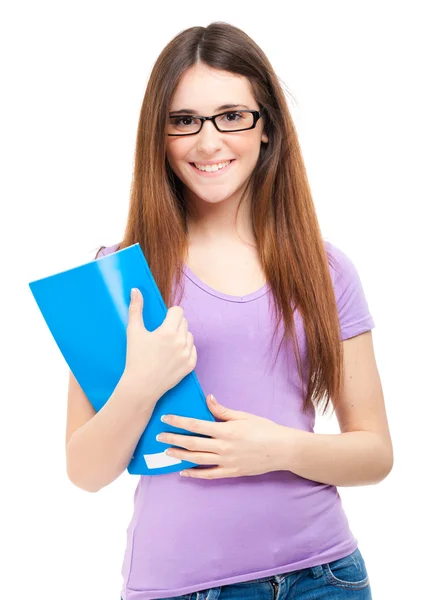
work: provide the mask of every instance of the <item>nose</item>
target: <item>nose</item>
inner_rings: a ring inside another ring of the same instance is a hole
[[[218,131],[212,122],[209,120],[204,122],[201,131],[197,135],[197,146],[198,150],[205,154],[211,155],[221,148],[222,144],[222,137],[224,134]]]

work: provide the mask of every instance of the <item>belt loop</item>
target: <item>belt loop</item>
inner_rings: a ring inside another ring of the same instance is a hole
[[[321,577],[323,574],[323,569],[321,565],[316,565],[318,566],[311,567],[311,574],[314,579],[317,578]]]

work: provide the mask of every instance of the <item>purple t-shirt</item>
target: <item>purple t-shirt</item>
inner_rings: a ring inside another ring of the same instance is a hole
[[[178,472],[155,476],[140,476],[134,495],[134,512],[127,530],[127,546],[122,567],[123,585],[121,593],[123,600],[145,600],[183,595],[197,591],[284,573],[333,561],[353,552],[359,544],[351,531],[336,487],[300,477],[289,471],[276,471],[260,475],[208,480],[181,477]],[[233,296],[216,291],[203,282],[184,264],[185,290],[181,304],[190,330],[193,334],[198,357],[195,371],[205,394],[213,393],[219,402],[227,407],[265,417],[285,426],[313,432],[316,411],[302,412],[302,387],[291,345],[283,344],[278,360],[273,364],[283,329],[271,345],[274,324],[269,302],[272,294],[268,283],[260,289],[243,297]],[[325,241],[325,248],[336,260],[336,266],[329,268],[334,284],[343,341],[375,327],[357,270],[349,258],[330,242]],[[295,320],[303,364],[306,351],[306,340],[300,314],[296,311]],[[100,256],[117,250],[117,244],[102,250]]]

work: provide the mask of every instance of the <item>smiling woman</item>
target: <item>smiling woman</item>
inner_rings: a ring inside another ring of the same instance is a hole
[[[357,269],[348,256],[321,235],[296,131],[279,80],[264,53],[248,35],[232,25],[219,22],[183,30],[163,49],[152,70],[140,113],[130,207],[123,241],[100,251],[99,257],[139,242],[169,311],[166,320],[155,332],[147,332],[142,319],[143,297],[138,293],[130,304],[126,369],[103,414],[90,415],[86,399],[71,379],[68,430],[77,429],[68,447],[72,471],[89,489],[98,490],[120,475],[160,397],[194,369],[216,422],[171,415],[169,424],[185,430],[186,436],[168,431],[159,437],[171,457],[196,463],[184,479],[176,472],[140,478],[135,495],[134,512],[127,531],[127,546],[123,566],[122,600],[150,600],[160,598],[215,599],[293,598],[296,581],[302,597],[371,599],[366,567],[347,518],[336,486],[372,484],[385,478],[392,466],[392,448],[370,331],[375,327]],[[335,435],[314,434],[316,410],[333,405],[342,431]]]

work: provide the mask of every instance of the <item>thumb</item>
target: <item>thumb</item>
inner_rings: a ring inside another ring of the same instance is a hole
[[[243,417],[245,413],[225,407],[218,403],[215,397],[211,394],[207,396],[207,402],[212,414],[223,420],[227,420],[238,419]]]
[[[131,293],[131,298],[129,308],[129,317],[128,324],[131,328],[131,326],[143,324],[142,314],[143,302],[143,297],[140,291],[136,288],[132,288]]]

